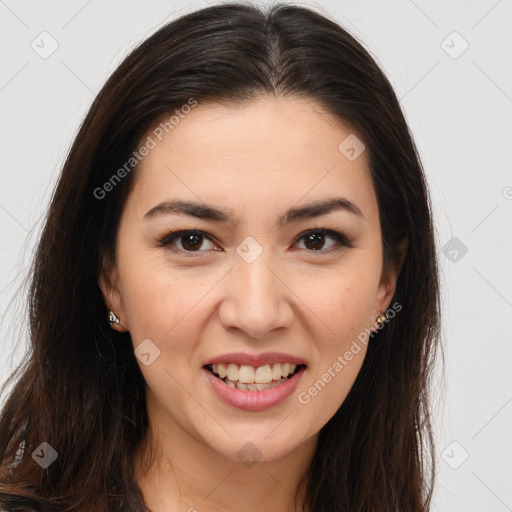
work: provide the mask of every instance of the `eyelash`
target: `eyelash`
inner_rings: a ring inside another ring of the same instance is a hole
[[[299,235],[294,242],[294,245],[301,240],[312,234],[322,234],[332,238],[336,241],[337,245],[331,247],[325,250],[321,249],[317,250],[300,249],[314,254],[315,253],[323,254],[332,252],[336,252],[345,248],[352,248],[353,246],[349,240],[341,233],[326,228],[316,227],[303,232]],[[179,230],[168,233],[158,240],[158,246],[166,248],[170,246],[174,240],[186,235],[194,235],[203,236],[213,243],[215,243],[205,231],[191,229],[193,230]],[[174,251],[191,254],[205,252],[201,250],[195,251],[188,251],[184,249],[174,248]]]

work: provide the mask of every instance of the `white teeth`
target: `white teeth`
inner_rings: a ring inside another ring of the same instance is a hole
[[[255,368],[248,365],[238,365],[233,363],[227,364],[218,363],[211,366],[213,372],[222,379],[227,378],[226,380],[246,385],[262,385],[271,383],[282,380],[295,372],[297,365],[292,363],[277,363],[272,365],[268,364]],[[243,389],[253,389],[247,387]]]
[[[246,384],[255,382],[255,371],[253,367],[245,365],[241,365],[238,374],[238,378],[239,382],[246,383]],[[259,367],[258,370],[259,372]]]
[[[222,378],[226,377],[227,373],[227,371],[225,365],[220,363],[218,365],[218,375]],[[212,368],[214,372],[214,373],[217,373],[217,372],[215,372],[215,369],[213,369],[213,365],[212,364]]]
[[[285,381],[287,379],[281,379],[278,381],[262,384],[255,384],[257,390],[259,391],[263,391],[275,387]]]
[[[279,385],[287,379],[281,379],[276,382],[263,383],[259,383],[245,384],[240,382],[232,383],[232,387],[234,387],[240,390],[258,391],[262,391],[267,390]],[[231,381],[226,381],[229,383]]]
[[[228,379],[234,381],[238,380],[239,374],[239,369],[238,365],[234,364],[229,364],[227,368],[227,375]]]
[[[271,382],[273,373],[271,368],[269,364],[264,366],[258,367],[255,373],[254,378],[254,382],[262,384]]]

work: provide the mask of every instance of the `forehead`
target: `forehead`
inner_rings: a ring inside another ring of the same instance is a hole
[[[328,112],[312,99],[296,98],[277,98],[265,96],[242,104],[199,103],[187,113],[180,116],[171,128],[155,130],[156,126],[147,134],[154,142],[153,147],[140,163],[135,175],[135,192],[141,205],[154,206],[155,201],[177,196],[222,205],[227,203],[235,209],[237,201],[242,207],[247,201],[295,203],[301,198],[313,200],[338,192],[346,196],[358,197],[362,203],[371,203],[374,197],[365,151],[355,159],[349,159],[343,151],[345,142],[356,136],[348,125]]]
[[[224,153],[226,159],[231,155],[242,156],[265,156],[270,155],[277,161],[291,155],[299,156],[303,153],[311,154],[311,149],[337,146],[340,140],[353,133],[349,125],[327,111],[313,99],[296,97],[278,98],[271,96],[261,96],[241,103],[226,103],[200,102],[187,113],[172,117],[172,127],[166,122],[166,118],[150,132],[159,147],[170,145],[176,151],[178,145],[186,144],[187,149],[198,149],[188,158],[199,157],[206,152]],[[160,152],[151,151],[153,157],[158,157]],[[151,157],[144,160],[151,162]]]

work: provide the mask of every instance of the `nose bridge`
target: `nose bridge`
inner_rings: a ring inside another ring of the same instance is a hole
[[[236,258],[233,269],[233,276],[236,284],[240,285],[241,291],[246,291],[241,295],[244,297],[258,299],[267,299],[267,304],[269,296],[275,297],[275,290],[276,286],[274,273],[270,270],[271,266],[271,256],[269,251],[264,251],[253,260],[248,260],[243,257]]]
[[[264,337],[275,328],[288,326],[292,316],[290,307],[286,300],[285,286],[275,274],[272,255],[253,239],[246,240],[237,247],[237,253],[229,278],[226,296],[220,309],[219,316],[225,327],[236,327],[247,332],[251,337],[258,338]]]

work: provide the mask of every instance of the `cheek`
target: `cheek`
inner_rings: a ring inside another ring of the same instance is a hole
[[[351,336],[355,336],[366,327],[372,325],[372,314],[378,286],[379,266],[370,262],[365,265],[361,262],[357,265],[346,266],[338,272],[331,272],[329,276],[324,279],[309,282],[305,302],[323,323],[325,327],[320,330],[326,334],[326,341],[330,336],[337,344]]]
[[[298,413],[304,417],[304,424],[307,425],[309,420],[309,428],[306,436],[312,435],[320,430],[333,416],[344,402],[354,383],[363,363],[366,352],[366,345],[360,344],[355,355],[353,349],[349,351],[352,355],[349,361],[344,355],[347,351],[337,351],[319,365],[314,375],[310,375],[297,394]]]
[[[166,332],[172,329],[183,315],[190,296],[195,293],[190,281],[187,286],[174,276],[161,263],[156,263],[154,258],[148,257],[148,252],[138,248],[134,244],[120,252],[119,264],[122,286],[121,292],[124,312],[129,322],[129,329],[135,346],[140,339],[148,338],[161,339]]]
[[[210,291],[214,291],[219,278],[218,272],[198,273],[189,268],[171,269],[164,258],[152,258],[133,250],[128,257],[120,259],[119,266],[123,276],[123,306],[125,314],[129,321],[129,328],[132,341],[135,348],[144,340],[149,339],[161,351],[156,365],[174,369],[182,378],[186,377],[180,373],[188,366],[202,338],[202,334],[211,315]]]
[[[153,338],[155,342],[169,344],[169,340],[181,338],[180,330],[189,329],[187,337],[191,336],[193,331],[198,328],[200,324],[198,315],[199,307],[198,300],[204,293],[201,286],[195,286],[190,283],[185,288],[175,279],[171,279],[169,275],[153,273],[150,279],[134,282],[131,292],[126,295],[125,309],[130,323],[130,332],[135,345],[138,338]],[[195,323],[189,321],[195,318]]]
[[[327,283],[320,283],[310,294],[310,303],[314,304],[313,311],[318,313],[319,320],[316,321],[315,338],[316,363],[312,369],[309,380],[306,386],[312,392],[306,391],[311,399],[321,394],[321,398],[315,399],[317,406],[322,402],[333,415],[348,393],[362,365],[366,352],[369,330],[373,323],[372,316],[378,281],[379,265],[368,262],[368,264],[348,267]]]
[[[310,372],[298,391],[297,398],[302,414],[311,419],[311,435],[326,424],[341,406],[352,387],[362,366],[366,354],[371,314],[375,292],[374,281],[354,273],[351,278],[332,282],[325,294],[326,286],[323,287],[323,298],[319,295],[311,299],[322,321],[315,321],[316,326],[314,339],[316,356]]]
[[[333,382],[329,387],[333,397],[346,394],[356,377],[365,356],[370,325],[371,301],[371,290],[359,288],[355,290],[349,287],[345,287],[333,294],[330,301],[319,305],[322,316],[322,322],[318,322],[315,337],[316,363],[312,369],[312,377],[327,382]],[[325,393],[324,398],[328,398],[329,393]],[[328,326],[323,330],[322,325]]]

